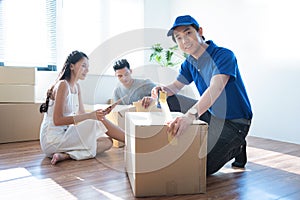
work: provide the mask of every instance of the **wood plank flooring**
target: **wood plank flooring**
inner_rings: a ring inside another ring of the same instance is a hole
[[[59,163],[54,166],[50,164],[50,159],[45,157],[40,148],[38,141],[23,142],[0,144],[0,200],[25,199],[103,199],[123,200],[134,199],[128,179],[124,170],[124,153],[122,148],[114,148],[105,153],[99,155],[94,159],[79,161],[70,160]],[[234,199],[251,200],[255,199],[264,200],[296,200],[300,199],[300,145],[248,136],[248,163],[245,170],[232,169],[230,166],[231,162],[226,165],[217,173],[211,176],[207,177],[207,193],[203,194],[137,198],[149,200],[155,199],[172,200],[192,200],[196,199],[203,200],[217,199],[224,200]]]

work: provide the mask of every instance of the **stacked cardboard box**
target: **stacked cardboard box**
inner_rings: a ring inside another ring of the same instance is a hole
[[[36,68],[28,67],[0,67],[0,91],[1,95],[0,98],[0,102],[16,103],[20,102],[21,103],[34,103],[35,99],[35,76]]]
[[[39,136],[40,125],[42,120],[43,115],[39,111],[40,103],[29,103],[25,104],[17,103],[6,103],[4,104],[0,104],[0,143],[15,142],[21,141],[38,140]]]
[[[36,76],[35,78],[36,69],[27,67],[0,67],[0,128],[0,143],[13,142],[20,141],[35,140],[39,139],[39,133],[40,125],[43,115],[39,113],[39,108],[41,104],[35,102],[35,94]]]

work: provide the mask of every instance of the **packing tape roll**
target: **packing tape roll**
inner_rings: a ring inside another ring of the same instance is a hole
[[[172,145],[177,145],[178,144],[177,137],[175,137],[170,133],[172,132],[167,132],[168,138],[168,142]]]

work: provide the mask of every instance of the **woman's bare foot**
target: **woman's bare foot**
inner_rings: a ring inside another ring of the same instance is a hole
[[[112,139],[108,137],[101,137],[97,139],[97,152],[98,154],[108,150],[112,147],[113,143]]]
[[[55,153],[52,158],[51,163],[53,165],[55,165],[57,162],[65,160],[70,159],[70,155],[66,153]]]

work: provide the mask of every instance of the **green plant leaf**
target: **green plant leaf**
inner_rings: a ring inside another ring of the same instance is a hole
[[[175,46],[168,48],[173,51],[175,50],[178,50],[178,45],[175,45]]]
[[[162,57],[160,55],[157,55],[156,54],[155,59],[159,64],[161,61]]]
[[[164,67],[172,67],[177,65],[182,61],[179,61],[173,62],[172,59],[174,55],[174,51],[178,50],[178,45],[173,46],[168,48],[164,48],[160,45],[162,44],[156,43],[158,44],[154,44],[151,48],[153,52],[151,53],[150,57],[150,61],[154,61],[160,65]]]
[[[156,55],[158,54],[154,52],[154,54],[153,52],[150,56],[150,61],[153,61],[154,60]]]
[[[167,50],[165,56],[166,54],[166,61],[169,62],[170,62],[173,54],[174,53],[169,50]]]
[[[154,44],[152,47],[152,49],[155,51],[153,52],[159,53],[163,51],[163,49],[160,44]]]

